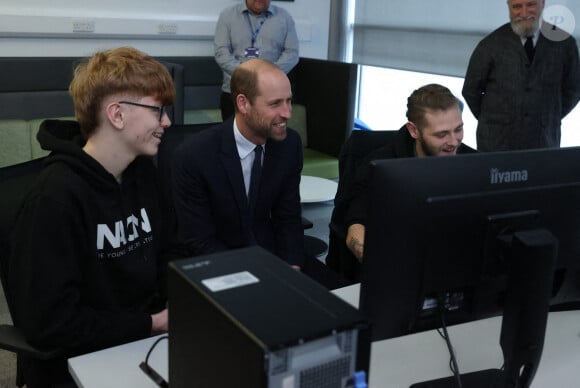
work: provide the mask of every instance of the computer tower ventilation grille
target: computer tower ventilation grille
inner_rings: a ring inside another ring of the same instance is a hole
[[[349,377],[350,357],[344,357],[339,359],[304,370],[300,374],[300,388],[340,388],[345,378]]]

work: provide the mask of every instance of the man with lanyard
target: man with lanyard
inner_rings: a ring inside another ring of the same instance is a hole
[[[244,2],[228,7],[221,12],[217,23],[214,39],[214,48],[215,58],[223,73],[222,95],[220,101],[220,105],[223,121],[233,115],[234,108],[230,92],[230,81],[233,71],[243,62],[250,58],[262,58],[275,64],[287,74],[299,61],[299,45],[294,21],[290,14],[284,9],[270,4],[271,0],[244,0]]]

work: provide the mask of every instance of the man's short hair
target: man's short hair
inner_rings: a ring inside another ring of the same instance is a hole
[[[457,107],[462,111],[463,109],[463,103],[447,88],[438,84],[429,84],[417,89],[408,97],[407,104],[407,111],[406,115],[408,120],[416,125],[418,129],[422,129],[426,124],[425,115],[428,110],[435,111],[445,111],[452,108]]]
[[[237,95],[244,94],[252,105],[260,94],[258,82],[258,74],[263,71],[275,69],[280,70],[278,66],[264,59],[250,59],[236,68],[233,73],[230,81],[231,97],[236,111],[238,111],[237,102],[236,103]]]
[[[236,113],[238,109],[236,100],[238,95],[242,94],[246,96],[246,97],[252,105],[259,94],[258,81],[258,72],[252,69],[237,67],[232,75],[230,84],[231,96]]]
[[[69,91],[73,99],[76,117],[84,137],[88,138],[95,130],[99,124],[99,114],[102,108],[102,104],[106,97],[117,94],[129,97],[141,98],[147,96],[152,96],[157,99],[165,106],[172,105],[174,101],[175,89],[171,76],[165,66],[145,53],[130,47],[121,47],[96,53],[76,66],[73,79],[69,87]]]

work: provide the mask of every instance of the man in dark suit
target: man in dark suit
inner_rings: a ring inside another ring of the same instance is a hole
[[[272,63],[261,59],[250,59],[234,70],[231,81],[232,97],[235,108],[235,115],[223,123],[194,135],[181,145],[176,152],[173,168],[173,193],[178,216],[180,237],[186,244],[192,256],[258,244],[298,268],[304,267],[303,232],[299,191],[299,184],[303,161],[301,140],[296,132],[285,126],[291,115],[291,105],[292,93],[289,81],[285,73]],[[254,185],[254,180],[259,177],[259,185]],[[253,193],[257,186],[255,200]]]
[[[560,147],[561,121],[576,105],[580,98],[580,69],[578,48],[575,40],[572,36],[550,24],[540,21],[545,0],[507,0],[511,22],[502,26],[483,39],[476,47],[469,62],[462,93],[478,122],[477,135],[477,148],[481,151],[493,151],[553,147]]]

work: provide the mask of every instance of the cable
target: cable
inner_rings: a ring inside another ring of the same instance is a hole
[[[140,369],[160,387],[164,388],[168,388],[168,384],[166,380],[160,375],[148,364],[149,358],[153,350],[161,340],[168,339],[168,335],[164,335],[166,336],[159,337],[152,345],[148,351],[145,360],[139,364]]]
[[[458,388],[463,388],[461,377],[457,363],[455,355],[449,336],[445,320],[445,303],[444,298],[440,295],[438,299],[438,304],[441,320],[441,328],[444,332],[442,334],[439,329],[437,330],[440,335],[445,341],[447,345],[450,355],[450,368],[456,380]]]

